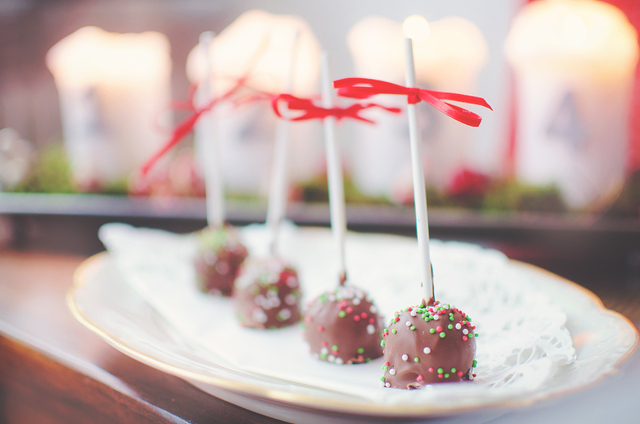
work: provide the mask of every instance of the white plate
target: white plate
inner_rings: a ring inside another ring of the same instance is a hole
[[[567,316],[567,325],[576,351],[577,359],[536,390],[511,394],[504,391],[466,398],[444,404],[379,404],[322,388],[247,373],[216,361],[209,353],[183,336],[161,315],[125,282],[108,253],[101,253],[85,261],[77,270],[74,277],[74,286],[69,292],[68,303],[72,312],[79,321],[124,353],[153,367],[188,380],[207,391],[230,402],[266,415],[289,421],[331,420],[335,422],[342,418],[368,420],[373,417],[420,418],[452,415],[489,408],[511,408],[527,405],[540,400],[566,394],[592,385],[613,372],[636,349],[638,337],[636,328],[621,315],[605,309],[597,297],[582,287],[535,267],[509,260],[508,267],[528,281],[532,281],[559,305]],[[394,237],[384,236],[382,249],[391,249]],[[449,391],[456,391],[456,386],[447,385]]]

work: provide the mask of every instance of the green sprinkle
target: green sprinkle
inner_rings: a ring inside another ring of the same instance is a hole
[[[450,321],[454,321],[454,317],[452,316],[449,317]]]
[[[440,332],[439,335],[442,339],[443,338],[447,335],[443,332]]]
[[[474,369],[477,365],[477,361],[475,360],[473,360],[472,366]]]
[[[388,332],[389,331],[386,327],[383,331],[384,332]]]
[[[410,328],[410,330],[413,330],[411,331],[415,330],[416,327],[412,325]]]
[[[385,377],[383,375],[380,379],[380,381],[384,382],[385,381]]]
[[[366,358],[365,362],[367,363],[371,361],[371,358]]]
[[[384,365],[383,364],[382,368],[384,371],[388,371],[388,366]]]
[[[394,335],[395,333],[396,335],[397,331],[396,329],[392,329],[391,331]]]
[[[431,334],[434,334],[435,333],[435,329],[433,328],[432,328],[429,330]]]
[[[453,329],[453,325],[451,324],[449,324],[447,328],[451,330]]]
[[[475,337],[478,337],[480,335],[477,333],[475,333]]]
[[[346,312],[344,311],[340,311],[338,315],[339,315],[340,318],[344,318],[346,316]]]
[[[361,347],[357,349],[357,353],[362,354],[364,351],[365,350]]]
[[[473,338],[474,337],[473,333],[469,333],[468,336],[469,338]]]
[[[445,378],[449,378],[449,374],[447,373],[445,373],[444,376]]]
[[[451,372],[454,373],[456,372],[456,368],[451,368]]]
[[[438,374],[442,374],[444,372],[443,368],[438,368],[437,371]]]
[[[380,345],[383,347],[385,346],[385,342],[386,341],[382,340]]]
[[[332,348],[333,351],[337,351],[338,350],[338,346],[337,345],[333,345]]]
[[[415,357],[414,360],[414,362],[419,362],[419,358],[417,357]]]
[[[322,359],[326,359],[328,355],[329,354],[323,353],[321,353],[320,356]]]

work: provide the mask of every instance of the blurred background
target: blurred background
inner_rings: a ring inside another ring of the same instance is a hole
[[[142,179],[139,167],[170,138],[172,128],[190,115],[174,101],[189,99],[190,87],[202,80],[204,70],[196,48],[202,31],[214,31],[212,82],[217,93],[250,71],[256,52],[269,40],[252,87],[273,93],[283,90],[282,68],[292,59],[287,54],[288,33],[301,29],[295,62],[293,94],[310,97],[318,94],[318,55],[322,48],[330,53],[334,79],[357,76],[403,83],[402,21],[410,15],[421,14],[431,23],[431,37],[415,46],[418,83],[423,88],[469,94],[485,98],[494,111],[474,110],[484,117],[479,129],[464,127],[424,104],[419,105],[432,236],[472,241],[504,250],[512,258],[527,260],[573,278],[577,269],[614,270],[625,288],[638,285],[640,269],[640,129],[637,75],[639,7],[634,0],[541,0],[537,1],[481,0],[391,2],[379,0],[325,1],[319,2],[248,0],[231,2],[151,0],[103,1],[83,0],[0,0],[0,243],[10,248],[56,250],[87,254],[103,249],[96,236],[98,226],[114,220],[184,232],[205,226],[204,184],[193,133],[188,135]],[[415,234],[406,117],[373,110],[363,113],[378,123],[340,122],[337,133],[344,152],[349,225],[352,230]],[[217,112],[229,221],[239,225],[264,220],[276,119],[267,101],[222,105]],[[322,127],[318,122],[293,123],[289,217],[302,225],[329,225]],[[403,106],[399,99],[379,97],[375,100],[388,106]],[[298,17],[279,21],[278,14]]]

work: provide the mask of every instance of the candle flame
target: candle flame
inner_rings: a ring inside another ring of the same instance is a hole
[[[588,30],[585,21],[578,15],[574,13],[570,13],[564,18],[563,25],[563,37],[566,44],[572,47],[579,47],[585,43],[588,37]]]
[[[403,30],[405,37],[410,38],[415,41],[421,41],[425,40],[429,37],[430,33],[430,29],[427,20],[423,17],[419,15],[412,15],[405,19],[403,26]]]

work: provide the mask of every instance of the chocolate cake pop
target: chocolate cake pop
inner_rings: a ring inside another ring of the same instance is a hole
[[[229,296],[233,293],[234,282],[239,268],[248,254],[247,250],[241,243],[237,232],[229,225],[215,228],[207,227],[198,233],[198,252],[194,263],[196,270],[198,288],[202,291],[217,295]]]
[[[382,327],[382,318],[372,300],[363,290],[348,286],[340,286],[332,292],[326,292],[311,302],[304,316],[304,335],[313,356],[319,359],[337,364],[344,364],[363,363],[382,356],[382,349],[380,345],[380,338]]]
[[[236,315],[242,326],[251,328],[266,329],[279,328],[292,325],[300,320],[300,303],[301,295],[297,272],[283,260],[277,257],[261,258],[251,257],[242,266],[237,277],[234,296],[236,307]]]
[[[385,362],[383,366],[384,373],[381,380],[384,387],[407,389],[415,389],[427,384],[442,382],[451,382],[472,379],[476,363],[474,359],[476,347],[474,327],[471,323],[471,318],[460,310],[448,304],[434,302],[427,306],[423,303],[415,307],[410,307],[395,314],[388,327],[384,329],[382,343]]]

